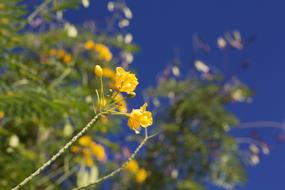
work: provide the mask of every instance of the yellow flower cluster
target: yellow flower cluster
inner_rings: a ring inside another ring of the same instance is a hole
[[[139,183],[143,183],[146,179],[148,175],[146,170],[142,168],[139,168],[139,166],[136,160],[131,160],[126,167],[127,170],[134,174],[137,182]]]
[[[73,59],[71,54],[67,53],[64,49],[58,49],[60,50],[55,49],[51,49],[50,51],[49,49],[49,56],[51,56],[55,57],[61,61],[62,61],[66,64],[70,64],[71,63]]]
[[[112,55],[111,51],[109,49],[106,45],[99,43],[95,43],[91,40],[87,40],[89,41],[85,42],[85,49],[90,50],[95,50],[95,51],[98,55],[99,59],[100,59],[107,62],[111,61],[113,56]]]
[[[114,84],[115,87],[118,92],[115,93],[115,95],[114,99],[116,103],[118,110],[129,118],[128,121],[128,126],[137,133],[139,133],[140,129],[141,126],[145,128],[152,125],[153,121],[152,117],[152,113],[146,110],[147,106],[147,103],[146,103],[138,109],[134,109],[130,112],[132,113],[127,113],[127,105],[121,93],[123,92],[127,93],[130,97],[135,95],[135,90],[138,84],[139,84],[136,75],[130,72],[126,71],[121,67],[117,67],[115,73],[110,69],[103,69],[98,65],[96,65],[94,69],[95,74],[102,79],[102,76],[109,76],[113,78]]]
[[[80,146],[73,146],[71,147],[71,151],[75,153],[82,153],[85,163],[87,166],[91,166],[94,165],[93,158],[94,155],[97,159],[97,160],[102,161],[102,162],[106,160],[106,155],[105,150],[103,146],[93,141],[92,140],[90,136],[82,136],[78,141],[78,142]]]

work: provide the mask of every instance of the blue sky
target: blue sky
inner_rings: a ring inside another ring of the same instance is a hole
[[[241,121],[272,120],[282,122],[284,118],[285,91],[284,86],[285,77],[284,73],[285,65],[285,55],[284,51],[285,39],[285,12],[284,10],[285,2],[281,0],[270,1],[260,0],[241,0],[237,1],[229,0],[144,0],[145,1],[133,0],[129,4],[134,13],[134,18],[130,28],[135,37],[135,41],[141,46],[142,50],[136,57],[134,67],[139,68],[141,76],[147,79],[144,82],[152,85],[156,75],[169,61],[174,55],[174,48],[179,49],[181,58],[187,63],[192,57],[192,35],[197,34],[201,36],[208,41],[210,45],[214,46],[218,36],[229,30],[239,30],[243,36],[247,36],[256,35],[256,40],[245,53],[251,62],[250,68],[245,72],[239,75],[240,79],[253,88],[256,94],[251,104],[232,106],[232,110],[238,115]],[[263,156],[259,165],[255,167],[248,167],[249,179],[247,185],[239,189],[256,190],[265,190],[269,189],[282,190],[285,186],[285,157],[284,144],[275,145],[274,148],[269,156]],[[270,129],[262,129],[262,133],[271,141],[279,131]],[[213,60],[212,65],[217,64],[217,60]],[[233,60],[232,64],[236,64],[237,60]],[[216,189],[213,186],[208,189]]]
[[[216,39],[226,31],[233,30],[239,30],[243,36],[247,36],[256,35],[256,40],[246,51],[242,56],[250,60],[251,64],[249,69],[239,75],[242,81],[252,87],[256,94],[251,104],[231,106],[231,110],[237,114],[241,121],[245,122],[249,121],[268,120],[283,122],[284,116],[285,91],[284,87],[285,77],[284,73],[285,65],[285,21],[285,13],[284,9],[285,5],[285,1],[281,0],[268,1],[264,0],[173,0],[129,0],[128,3],[134,14],[134,18],[132,21],[129,29],[134,36],[135,42],[141,47],[141,51],[135,56],[135,60],[132,66],[139,71],[139,77],[144,79],[144,83],[140,89],[149,85],[155,85],[156,76],[169,62],[176,54],[173,52],[178,49],[182,61],[187,64],[193,58],[192,37],[195,34],[202,36],[211,46],[215,46]],[[271,129],[261,129],[262,134],[274,144],[273,149],[269,156],[263,156],[259,165],[253,168],[248,168],[249,176],[249,180],[248,184],[240,189],[253,190],[265,190],[269,189],[280,190],[284,189],[285,183],[285,145],[274,143],[274,138],[278,132]],[[82,17],[91,19],[99,15],[104,15],[107,13],[105,0],[88,9],[83,12]],[[210,64],[219,67],[222,59],[215,55],[209,60]],[[235,68],[238,61],[233,58],[229,67]],[[208,189],[216,189],[213,186]]]

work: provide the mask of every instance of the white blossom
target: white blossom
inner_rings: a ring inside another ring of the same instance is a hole
[[[128,7],[125,7],[123,10],[124,14],[127,19],[132,19],[133,15],[131,11]]]
[[[83,7],[88,8],[90,4],[89,0],[82,0],[82,3]]]
[[[115,7],[115,3],[111,1],[109,3],[108,1],[107,7],[109,11],[114,11]]]
[[[217,40],[217,45],[220,49],[224,49],[226,46],[226,41],[223,37],[219,37]]]
[[[125,28],[125,27],[129,26],[130,22],[128,21],[130,20],[124,19],[120,21],[119,22],[118,26],[121,28]]]
[[[128,33],[129,34],[126,34],[124,39],[125,43],[129,44],[130,43],[132,42],[133,38],[132,34]]]
[[[66,31],[68,36],[72,38],[76,37],[78,34],[78,32],[75,26],[71,24],[67,23],[64,25],[64,27]]]
[[[18,146],[19,144],[19,139],[17,135],[12,135],[9,139],[9,146],[14,148]]]
[[[208,73],[209,71],[209,67],[201,61],[200,60],[196,60],[194,64],[197,70],[204,73]]]

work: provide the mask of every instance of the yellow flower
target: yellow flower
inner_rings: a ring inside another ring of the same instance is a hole
[[[90,50],[94,48],[95,44],[92,40],[87,40],[89,41],[86,41],[84,47],[86,48],[84,49]]]
[[[148,175],[146,170],[142,168],[140,169],[139,170],[136,175],[136,180],[138,183],[142,183],[146,180],[147,176]]]
[[[70,64],[72,60],[72,56],[69,54],[65,54],[63,57],[63,62],[66,64]]]
[[[99,58],[103,60],[104,61],[111,61],[112,57],[112,53],[110,51],[108,47],[103,44],[97,43],[99,44],[95,44],[94,46],[94,50],[98,53]]]
[[[115,77],[115,73],[112,69],[108,67],[104,67],[103,70],[103,77],[110,78],[114,78]]]
[[[82,148],[78,146],[73,146],[71,147],[71,151],[74,153],[81,153],[81,154],[83,157],[84,161],[87,166],[92,166],[93,164],[93,158],[91,157],[95,156],[99,161],[105,161],[107,157],[103,146],[92,141],[92,139],[88,136],[84,136],[79,139],[79,144],[84,147],[82,147]]]
[[[139,133],[140,125],[140,120],[139,120],[142,114],[140,111],[141,110],[135,109],[133,109],[129,117],[128,124],[129,127],[137,133]]]
[[[2,111],[0,111],[0,119],[2,119],[5,115],[6,114]]]
[[[146,103],[139,109],[133,109],[129,116],[128,125],[131,129],[135,130],[136,133],[140,132],[139,131],[140,126],[144,127],[145,128],[151,125],[152,125],[153,121],[152,117],[152,113],[148,111],[146,111],[147,103]]]
[[[86,147],[91,145],[92,141],[92,140],[90,136],[82,136],[78,141],[80,145],[81,145]]]
[[[85,148],[86,149],[82,149],[84,150],[82,151],[85,163],[87,166],[92,166],[93,164],[92,154],[90,150]]]
[[[146,102],[141,108],[140,106],[140,112],[141,110],[142,114],[140,118],[140,123],[142,127],[147,127],[151,125],[152,125],[153,121],[152,117],[152,113],[148,111],[146,111],[146,109],[148,105]]]
[[[56,52],[56,56],[59,58],[63,58],[65,55],[65,50],[61,49]]]
[[[96,144],[94,141],[91,145],[91,149],[92,153],[96,156],[99,161],[105,161],[106,159],[106,155],[105,150],[103,146],[99,144]]]
[[[103,75],[103,71],[100,65],[96,65],[94,68],[94,71],[97,77],[102,77]]]
[[[92,157],[91,157],[87,156],[89,157],[84,157],[85,164],[90,167],[91,166],[94,164]]]
[[[126,169],[133,173],[136,173],[139,169],[139,168],[138,164],[136,160],[131,160],[126,167]]]
[[[84,148],[82,152],[84,157],[92,157],[92,151],[91,153],[90,149],[86,148]]]
[[[126,113],[128,111],[127,106],[127,104],[123,97],[121,93],[119,93],[116,97],[115,95],[115,100],[118,107],[118,110],[121,112]]]
[[[75,153],[79,153],[81,149],[79,146],[72,146],[71,148],[71,152]]]
[[[124,70],[122,67],[118,67],[116,68],[115,81],[115,87],[121,92],[125,92],[129,94],[133,92],[136,88],[138,84],[138,81],[135,75],[136,74],[133,74]]]
[[[50,49],[48,53],[50,57],[51,56],[56,56],[57,54],[57,50],[55,49]]]

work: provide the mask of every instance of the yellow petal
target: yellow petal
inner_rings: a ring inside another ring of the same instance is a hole
[[[85,46],[84,44],[85,49],[90,50],[94,48],[95,44],[92,40],[87,40],[89,41],[85,42]]]
[[[104,147],[102,145],[94,143],[92,143],[91,148],[92,154],[94,154],[99,161],[105,161],[106,159],[106,155]]]
[[[147,171],[145,169],[141,168],[141,170],[140,168],[136,175],[136,180],[138,183],[142,183],[146,180],[147,176]]]
[[[147,103],[144,103],[144,105],[140,107],[140,109],[142,112],[146,111],[146,109],[148,105]]]
[[[126,167],[126,169],[133,173],[136,173],[139,169],[139,168],[138,164],[136,160],[131,160]]]
[[[98,57],[104,61],[111,61],[112,57],[112,53],[110,51],[108,47],[103,44],[97,43],[99,44],[95,44],[94,46],[94,50],[98,53]]]
[[[92,140],[90,136],[82,136],[78,141],[80,145],[85,146],[89,146],[92,142]]]

